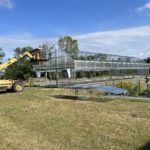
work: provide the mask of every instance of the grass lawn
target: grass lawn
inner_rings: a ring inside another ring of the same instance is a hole
[[[150,102],[146,101],[134,101],[120,100],[100,101],[102,100],[95,101],[77,100],[61,98],[61,95],[74,95],[74,91],[67,89],[55,89],[33,88],[28,88],[22,93],[6,93],[0,94],[0,149],[13,150],[76,150],[74,149],[89,150],[93,149],[96,150],[136,150],[150,142]]]

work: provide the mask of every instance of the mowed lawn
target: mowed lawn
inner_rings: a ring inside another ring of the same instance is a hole
[[[55,89],[33,88],[28,88],[22,93],[4,93],[0,94],[0,149],[5,150],[75,150],[92,150],[131,150],[138,149],[150,142],[150,102],[144,101],[111,100],[106,101],[96,100],[98,101],[92,100],[87,101],[85,100],[75,100],[67,98],[61,98],[61,95],[74,95],[74,91],[67,89]]]

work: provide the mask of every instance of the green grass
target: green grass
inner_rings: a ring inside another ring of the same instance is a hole
[[[0,149],[17,150],[65,150],[84,149],[89,150],[93,149],[96,150],[100,149],[105,150],[131,150],[138,149],[150,141],[150,103],[146,101],[140,101],[114,100],[106,101],[102,100],[93,101],[66,99],[62,95],[74,95],[74,90],[64,89],[55,89],[33,88],[28,88],[22,93],[6,93],[0,94]]]

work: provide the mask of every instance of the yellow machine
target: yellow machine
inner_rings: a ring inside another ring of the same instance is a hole
[[[22,92],[24,90],[24,86],[22,82],[21,81],[17,81],[13,80],[9,79],[11,80],[0,80],[0,91],[14,90],[12,91],[17,92]],[[31,59],[34,59],[34,57],[30,52],[26,51],[22,56],[21,54],[19,58],[12,58],[6,62],[2,64],[0,64],[0,72],[2,72],[6,69],[11,65],[16,62],[20,59],[27,56],[28,57]]]

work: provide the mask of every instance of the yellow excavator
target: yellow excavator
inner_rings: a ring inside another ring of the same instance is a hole
[[[24,89],[24,85],[22,81],[18,81],[9,79],[9,80],[2,79],[1,81],[0,79],[0,92],[5,92],[3,91],[11,90],[15,92],[22,92]],[[19,58],[14,57],[7,61],[7,62],[0,64],[0,71],[1,73],[5,71],[5,69],[6,69],[11,65],[16,62],[20,59],[24,57],[27,57],[34,60],[36,59],[37,61],[38,57],[37,59],[37,55],[39,55],[39,53],[34,54],[33,55],[31,50],[31,52],[27,51],[26,52],[19,56]],[[36,49],[36,53],[37,52],[42,49]]]

